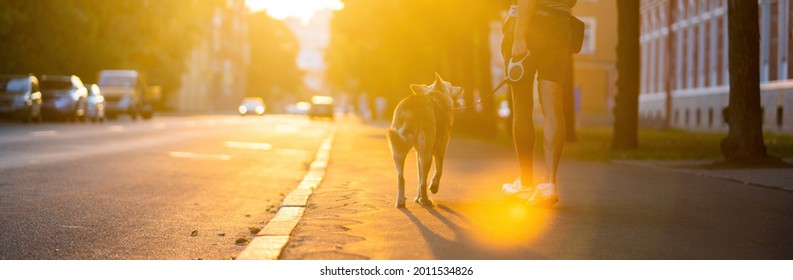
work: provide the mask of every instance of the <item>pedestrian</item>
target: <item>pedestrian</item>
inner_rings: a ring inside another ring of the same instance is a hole
[[[558,202],[556,174],[565,138],[565,121],[563,109],[563,83],[568,65],[571,35],[570,26],[570,13],[577,0],[514,0],[504,27],[504,39],[501,46],[502,54],[508,67],[507,72],[511,82],[513,118],[513,138],[520,170],[519,177],[512,183],[502,185],[502,192],[509,196],[528,195],[527,203],[534,206],[552,206]],[[543,144],[545,171],[539,180],[533,178],[533,151],[535,140],[535,133],[533,119],[533,91],[535,74],[538,81],[539,100],[543,115],[544,135]]]

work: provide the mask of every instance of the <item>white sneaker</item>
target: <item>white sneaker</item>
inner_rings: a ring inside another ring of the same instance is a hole
[[[534,190],[531,196],[527,202],[529,205],[543,207],[550,207],[554,205],[559,201],[557,192],[556,185],[551,183],[544,183],[538,185]]]
[[[531,189],[522,185],[520,178],[519,176],[513,183],[509,183],[503,184],[502,189],[502,193],[507,196],[512,196],[518,194],[518,193],[527,192],[531,191]]]

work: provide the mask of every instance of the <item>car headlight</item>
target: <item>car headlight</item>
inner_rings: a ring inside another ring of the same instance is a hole
[[[255,108],[255,112],[258,114],[263,114],[265,110],[263,106],[258,106]]]
[[[247,113],[247,109],[246,106],[240,106],[238,110],[239,110],[240,114],[245,114]]]

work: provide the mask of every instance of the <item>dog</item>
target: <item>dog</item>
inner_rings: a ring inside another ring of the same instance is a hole
[[[434,206],[432,201],[427,195],[427,179],[434,157],[435,161],[435,172],[429,189],[434,194],[438,192],[446,150],[449,140],[454,117],[455,99],[462,94],[463,89],[443,80],[440,75],[436,73],[436,79],[432,85],[422,85],[412,84],[410,88],[413,94],[401,100],[395,108],[393,118],[387,136],[397,172],[398,188],[396,208],[405,208],[405,182],[403,173],[405,160],[409,152],[415,148],[418,162],[418,193],[414,201],[424,206]]]

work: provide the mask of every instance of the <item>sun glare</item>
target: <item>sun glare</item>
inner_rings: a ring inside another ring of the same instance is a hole
[[[343,3],[339,0],[256,0],[246,0],[246,3],[251,10],[254,11],[266,10],[267,13],[274,18],[279,19],[284,19],[290,17],[295,17],[300,18],[302,22],[307,23],[316,12],[326,8],[336,10],[343,8]]]

